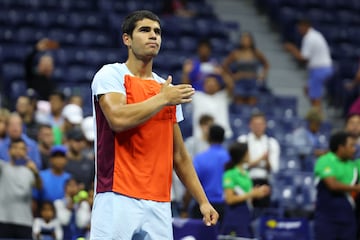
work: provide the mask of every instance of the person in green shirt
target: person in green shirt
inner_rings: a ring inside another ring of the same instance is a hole
[[[334,239],[341,240],[356,240],[356,234],[355,202],[351,195],[352,192],[360,192],[360,186],[358,183],[358,171],[355,163],[353,159],[355,151],[355,140],[351,134],[344,132],[337,132],[331,136],[329,146],[330,152],[318,158],[314,170],[317,181],[317,192],[315,213],[314,220],[314,227],[315,239],[320,240],[330,240]]]
[[[241,143],[235,142],[229,148],[229,152],[231,159],[225,166],[225,172],[223,178],[223,185],[226,205],[223,223],[220,232],[221,235],[229,235],[238,237],[253,238],[253,233],[251,229],[251,220],[252,222],[251,211],[249,205],[253,199],[260,199],[269,195],[270,189],[268,185],[254,186],[247,170],[245,170],[243,166],[249,160],[248,147],[247,143]]]

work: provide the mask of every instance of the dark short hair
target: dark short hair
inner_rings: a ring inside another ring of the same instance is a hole
[[[229,147],[228,151],[230,156],[230,160],[225,166],[225,171],[234,167],[238,164],[243,161],[245,156],[248,151],[248,144],[246,143],[233,142]]]
[[[201,46],[206,46],[211,49],[212,49],[212,45],[210,41],[207,39],[200,39],[197,44],[197,48],[199,48]]]
[[[299,18],[299,20],[298,18],[296,22],[297,24],[298,25],[311,26],[312,24],[310,20],[306,18]]]
[[[125,33],[130,35],[131,37],[134,29],[135,29],[136,25],[137,22],[140,21],[144,19],[149,19],[158,22],[160,26],[160,20],[158,16],[152,12],[147,10],[137,10],[139,11],[135,11],[126,16],[122,24],[122,31],[123,35]]]
[[[336,153],[338,150],[340,146],[345,146],[348,138],[352,138],[354,136],[350,133],[348,133],[344,131],[339,131],[341,132],[337,132],[331,135],[329,143],[329,148],[331,152]]]
[[[199,121],[199,125],[204,125],[210,123],[208,122],[213,122],[214,120],[213,116],[206,114],[204,114],[200,116]]]
[[[254,111],[251,115],[250,119],[250,123],[253,119],[257,118],[261,118],[266,119],[266,117],[264,113],[260,111]]]
[[[218,125],[215,124],[211,126],[209,130],[209,142],[212,143],[222,143],[224,140],[225,132],[224,128]]]
[[[66,99],[66,97],[64,93],[60,91],[56,90],[57,91],[54,91],[51,93],[49,97],[53,96],[57,96],[63,101],[67,100]]]
[[[20,143],[24,143],[26,146],[26,142],[21,138],[15,138],[17,139],[13,139],[10,141],[9,148],[9,149],[15,144]]]

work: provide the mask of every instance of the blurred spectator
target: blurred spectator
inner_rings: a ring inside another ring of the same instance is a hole
[[[299,61],[307,64],[308,72],[309,77],[306,89],[306,93],[311,102],[312,106],[319,108],[321,111],[321,101],[323,94],[323,87],[325,83],[333,74],[332,61],[328,44],[325,39],[323,35],[312,27],[311,22],[305,19],[298,20],[297,27],[299,32],[303,37],[301,45],[301,51],[294,43],[285,43],[285,49],[287,50]]]
[[[193,136],[201,137],[201,130],[197,124],[201,115],[207,114],[214,117],[214,123],[215,123],[221,126],[225,129],[225,136],[227,139],[232,137],[232,130],[230,126],[229,117],[229,93],[231,86],[226,76],[222,77],[221,75],[211,74],[204,77],[204,92],[196,91],[193,97],[193,102],[192,100],[193,108]]]
[[[353,192],[360,193],[360,186],[358,183],[358,172],[355,165],[352,160],[355,152],[355,140],[350,134],[343,132],[339,132],[331,135],[329,147],[330,152],[320,157],[316,162],[314,173],[318,179],[316,203],[314,223],[314,227],[315,239],[321,240],[336,239],[356,240],[357,227],[355,215],[355,205],[350,193]]]
[[[356,159],[360,158],[360,114],[352,114],[354,115],[349,115],[346,120],[345,127],[345,131],[353,135],[356,141],[356,145],[355,159]]]
[[[95,135],[94,124],[94,120],[93,116],[89,116],[85,118],[84,118],[81,124],[81,128],[83,133],[85,137],[85,147],[83,150],[83,154],[87,160],[94,161],[95,159],[94,145]]]
[[[38,143],[38,148],[41,156],[42,168],[43,169],[48,169],[50,166],[50,158],[51,148],[54,144],[54,138],[52,128],[50,125],[42,124],[43,125],[39,125],[38,136],[37,135]]]
[[[223,184],[225,200],[225,209],[223,225],[220,231],[220,235],[230,235],[233,237],[253,238],[254,236],[251,226],[252,219],[251,206],[251,201],[255,199],[260,199],[269,195],[270,191],[268,185],[254,186],[249,174],[244,166],[249,163],[249,158],[248,145],[245,143],[238,143],[236,142],[229,146],[230,161],[226,164],[225,171],[223,178]]]
[[[224,165],[228,162],[230,158],[227,150],[222,145],[224,141],[225,131],[221,126],[217,125],[212,125],[209,130],[209,141],[210,147],[205,151],[195,156],[194,161],[194,167],[196,171],[200,181],[209,200],[209,201],[219,214],[219,221],[218,223],[220,227],[222,219],[224,210],[224,203],[222,183],[222,179],[224,171]],[[199,208],[199,204],[195,204],[191,211],[191,217],[194,218],[202,219],[202,215]]]
[[[33,239],[36,240],[60,240],[64,239],[63,236],[63,232],[60,223],[56,217],[56,214],[54,206],[52,202],[44,202],[41,204],[40,211],[40,216],[34,219],[33,226]]]
[[[8,109],[4,108],[0,108],[0,145],[1,145],[3,141],[6,137],[7,136],[6,131],[6,127],[8,120],[8,119],[10,115],[10,111]]]
[[[185,145],[191,157],[193,157],[199,153],[205,151],[209,146],[208,138],[209,136],[209,130],[210,126],[214,124],[214,119],[211,115],[205,114],[204,114],[200,116],[198,123],[199,126],[201,131],[201,135],[199,136],[194,135],[190,137],[185,140]]]
[[[266,132],[267,124],[265,114],[258,112],[251,116],[249,125],[250,131],[248,134],[242,135],[237,138],[238,142],[243,143],[247,143],[249,151],[249,160],[248,164],[249,174],[255,186],[258,185],[269,185],[269,178],[270,174],[278,172],[279,167],[280,147],[278,141],[274,138],[267,135]],[[270,196],[259,200],[253,200],[254,207],[264,208],[269,206],[270,202]]]
[[[50,153],[50,168],[40,171],[40,174],[43,184],[41,191],[34,193],[34,197],[40,202],[45,201],[49,201],[53,202],[57,199],[62,199],[64,196],[64,190],[65,182],[72,176],[64,170],[65,166],[67,162],[66,153],[67,152],[66,147],[61,145],[57,145],[52,147]]]
[[[295,130],[292,136],[292,144],[296,149],[303,164],[303,170],[307,170],[312,171],[315,161],[318,157],[324,154],[328,151],[328,141],[325,139],[323,134],[320,130],[323,122],[323,118],[321,114],[317,108],[311,108],[308,112],[305,118],[306,122],[306,126],[303,126]]]
[[[196,15],[196,12],[188,8],[188,1],[186,0],[166,0],[164,1],[163,2],[163,12],[166,14],[168,14],[186,18],[188,18],[192,17]]]
[[[360,63],[359,61],[359,66],[353,80],[349,82],[345,83],[345,89],[344,98],[345,96],[344,103],[344,116],[350,115],[353,114],[360,114],[360,102],[359,98],[360,94]]]
[[[192,59],[188,59],[184,62],[183,66],[182,79],[182,83],[190,84],[198,91],[204,91],[204,81],[206,76],[210,74],[221,74],[222,70],[220,65],[215,59],[211,57],[212,53],[212,48],[211,44],[209,40],[202,40],[198,42],[197,51],[197,57]]]
[[[26,144],[28,157],[34,161],[38,169],[42,169],[41,158],[40,153],[37,147],[37,142],[34,140],[30,138],[24,133],[23,132],[23,123],[21,118],[19,114],[17,113],[11,113],[8,119],[7,125],[6,127],[7,135],[0,145],[0,159],[7,161],[11,160],[10,159],[9,153],[8,151],[10,144],[12,140],[21,138]]]
[[[54,70],[54,61],[52,57],[48,54],[43,54],[46,51],[56,49],[60,46],[56,41],[44,38],[37,42],[33,49],[27,56],[25,62],[25,70],[26,74],[25,78],[26,82],[28,88],[34,89],[38,95],[40,100],[47,100],[50,94],[55,88],[56,84],[52,77]],[[35,63],[35,57],[39,57],[38,63]],[[37,55],[42,54],[41,56]]]
[[[88,201],[88,194],[85,190],[80,191],[77,181],[73,178],[71,178],[66,181],[65,187],[65,195],[62,199],[57,199],[54,203],[56,210],[57,216],[62,226],[64,233],[64,239],[75,240],[81,237],[84,237],[87,231],[87,227],[89,226],[90,222],[91,209]]]
[[[83,99],[81,95],[72,95],[69,97],[68,104],[73,104],[77,105],[82,108],[83,106]]]
[[[243,32],[240,39],[239,46],[228,54],[223,63],[224,70],[231,76],[234,87],[233,94],[235,102],[239,104],[248,104],[253,105],[256,103],[259,92],[259,88],[258,85],[265,85],[265,80],[268,74],[269,64],[263,53],[258,49],[257,49],[252,35],[248,32]]]
[[[26,135],[35,140],[37,140],[38,124],[36,121],[35,116],[36,105],[33,104],[33,100],[28,96],[24,95],[25,96],[20,96],[17,98],[16,105],[16,111],[20,116],[22,118],[23,124],[23,130],[26,134]]]
[[[81,129],[77,127],[72,129],[67,132],[67,142],[68,150],[66,156],[68,160],[65,166],[65,171],[71,174],[74,179],[79,183],[81,189],[89,189],[93,181],[94,181],[95,167],[94,161],[86,158],[83,151],[85,147],[85,138],[83,134]]]
[[[49,97],[50,107],[50,115],[47,117],[49,118],[48,120],[52,127],[56,127],[54,126],[61,127],[64,123],[64,119],[62,114],[64,106],[65,106],[66,97],[63,92],[54,91],[56,92],[52,92]]]
[[[43,101],[38,101],[37,122],[44,124],[50,124],[52,128],[54,136],[54,144],[59,145],[63,143],[63,130],[62,128],[64,124],[64,119],[62,115],[62,112],[65,105],[66,98],[63,92],[55,91],[50,94],[49,98],[49,102]]]
[[[74,128],[75,127],[79,127],[81,124],[83,120],[83,111],[81,107],[75,104],[67,104],[63,109],[62,114],[64,121],[62,128],[63,132],[65,135],[66,137],[67,132]]]
[[[0,161],[0,187],[1,191],[0,198],[0,239],[32,239],[32,227],[33,219],[31,206],[32,202],[31,194],[33,185],[37,188],[41,188],[41,182],[36,165],[31,159],[27,157],[27,147],[25,142],[21,138],[17,139],[14,139],[10,142],[8,150],[10,158],[8,162]]]

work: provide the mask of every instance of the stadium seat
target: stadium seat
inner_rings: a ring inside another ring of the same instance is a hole
[[[3,63],[2,66],[3,81],[7,82],[11,82],[17,79],[24,79],[25,75],[24,68],[23,64],[13,63]]]
[[[65,81],[69,82],[78,83],[90,83],[92,80],[96,70],[94,67],[87,67],[80,65],[73,65],[68,67]]]
[[[80,32],[78,41],[80,42],[77,44],[90,47],[107,47],[111,46],[110,42],[109,35],[101,32],[95,31],[85,30]]]

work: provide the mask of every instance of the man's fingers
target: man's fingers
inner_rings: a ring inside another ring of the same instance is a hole
[[[214,212],[210,211],[210,212],[204,215],[203,220],[206,226],[216,225],[215,224],[217,223],[219,216],[217,212]]]

